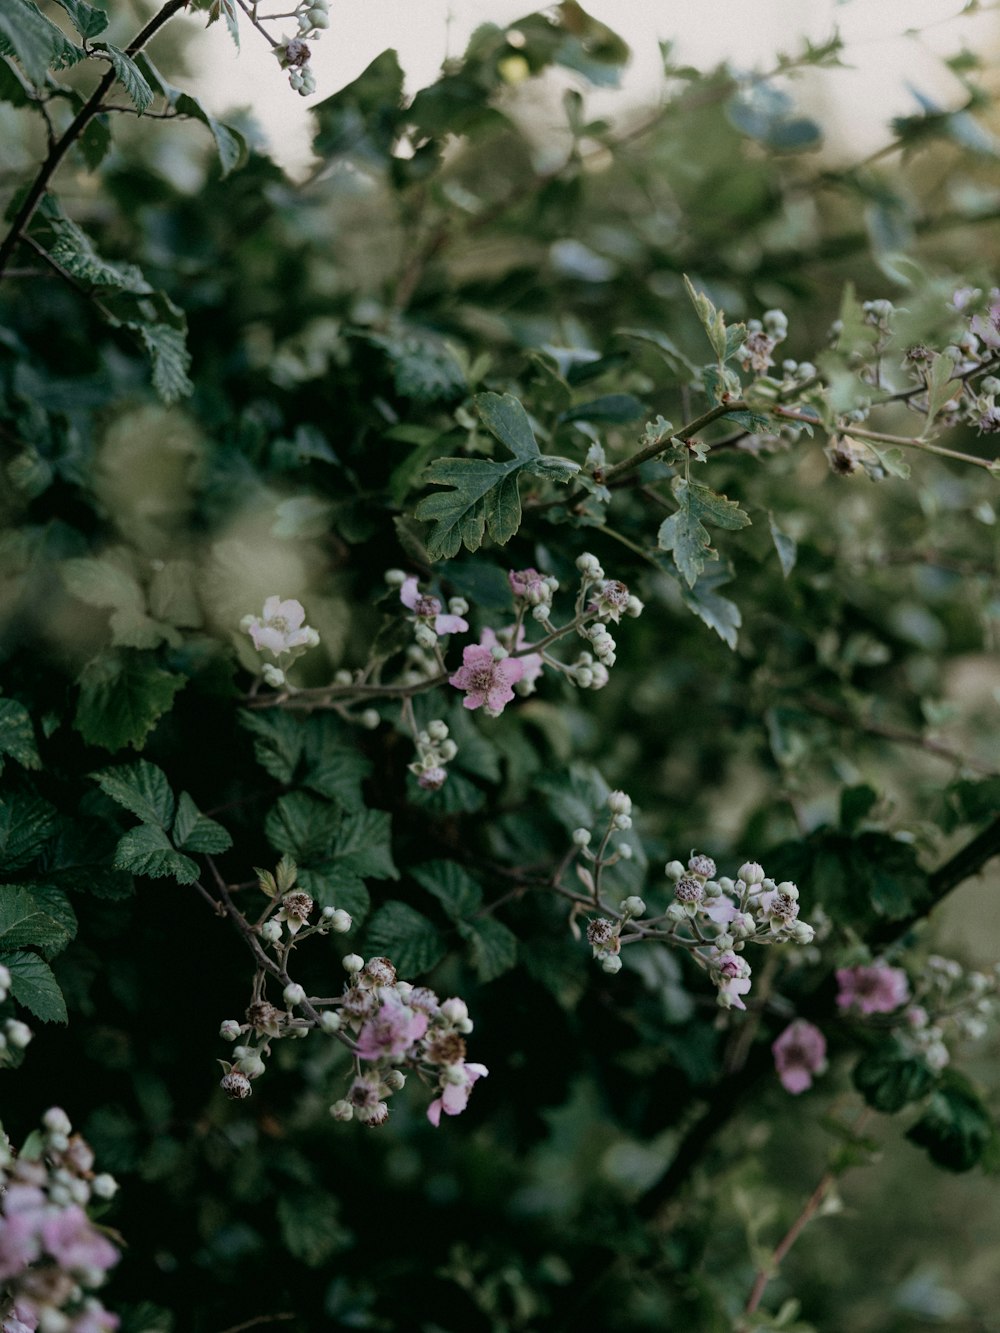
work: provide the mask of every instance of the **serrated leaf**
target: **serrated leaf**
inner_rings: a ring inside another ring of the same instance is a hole
[[[774,519],[773,514],[769,512],[768,516],[770,534],[782,569],[783,577],[787,579],[794,568],[797,557],[797,545],[794,539],[782,530]]]
[[[876,458],[879,466],[884,473],[904,480],[910,478],[911,470],[905,459],[902,449],[896,446],[886,448],[877,446],[868,440],[856,441]],[[865,464],[865,460],[862,456],[862,463]],[[848,434],[845,439],[851,439]]]
[[[381,906],[369,921],[366,932],[366,948],[368,952],[388,957],[396,967],[401,978],[409,978],[428,971],[445,955],[446,947],[438,929],[430,920],[404,902],[392,899]]]
[[[502,546],[518,531],[521,519],[518,473],[527,469],[563,482],[580,469],[568,460],[541,457],[525,409],[514,396],[488,393],[475,396],[474,403],[483,423],[515,456],[504,462],[481,459],[436,459],[425,471],[426,482],[452,488],[426,497],[416,506],[415,517],[433,524],[426,546],[431,560],[453,557],[463,543],[469,551],[479,549],[485,533]]]
[[[155,648],[165,639],[177,641],[169,627],[159,624],[146,614],[146,597],[136,577],[110,554],[99,558],[83,557],[64,562],[60,569],[63,582],[72,595],[92,606],[111,610],[109,626],[114,647]]]
[[[17,793],[0,798],[0,864],[5,874],[29,864],[42,853],[57,827],[56,812],[49,803],[38,797]]]
[[[83,0],[54,0],[58,5],[66,11],[80,35],[89,39],[97,36],[107,28],[109,19],[105,11],[87,3]]]
[[[327,714],[321,714],[304,720],[304,766],[303,785],[320,794],[336,801],[350,813],[359,813],[364,807],[361,790],[362,784],[371,772],[371,764],[354,745],[347,743],[343,727],[339,720]]]
[[[59,932],[59,941],[51,947],[40,947],[43,954],[49,959],[67,946],[76,936],[78,928],[78,921],[74,910],[64,890],[52,884],[32,883],[27,890],[34,899],[40,910],[52,920]]]
[[[733,650],[737,648],[738,631],[742,624],[742,614],[737,604],[717,591],[719,587],[732,581],[732,567],[728,561],[715,560],[707,564],[690,589],[681,584],[680,591],[685,605],[707,626],[711,629]]]
[[[37,897],[27,888],[17,885],[0,885],[0,951],[9,951],[32,947],[49,956],[64,949],[75,933],[75,916],[62,895],[58,895],[62,900],[63,911],[53,899],[53,909],[58,915],[46,910],[43,894]],[[72,923],[72,929],[67,928],[66,911]]]
[[[148,735],[160,717],[170,709],[175,695],[187,681],[185,677],[166,672],[147,660],[111,652],[94,659],[85,667],[80,680],[80,693],[73,725],[88,743],[115,752],[130,746],[141,751]]]
[[[91,775],[105,793],[118,804],[137,816],[142,822],[166,829],[174,818],[175,801],[167,777],[159,767],[145,760],[139,760],[132,764],[106,769]]]
[[[683,279],[687,293],[703,326],[720,365],[725,361],[727,352],[725,319],[721,311],[717,310],[712,301],[704,293],[697,291],[685,274]]]
[[[65,49],[80,50],[67,41],[60,29],[42,14],[30,0],[5,0],[0,7],[0,49],[7,49],[15,55],[33,84],[39,87],[44,85],[48,68],[64,59]]]
[[[342,867],[327,866],[300,868],[298,879],[299,887],[309,893],[319,907],[330,907],[346,910],[351,916],[355,927],[359,926],[367,916],[372,905],[369,890],[362,879],[345,875]]]
[[[197,590],[197,567],[193,561],[178,559],[165,561],[153,571],[148,589],[149,610],[154,617],[173,626],[188,628],[199,628],[204,623]]]
[[[661,524],[658,536],[658,543],[661,549],[671,551],[678,569],[691,588],[705,567],[706,556],[714,554],[706,522],[728,530],[738,530],[750,524],[750,517],[733,501],[700,483],[688,481],[679,476],[672,481],[672,489],[680,507],[678,513],[670,516]]]
[[[13,699],[0,698],[0,756],[8,755],[23,767],[30,769],[39,769],[41,764],[30,714],[23,704]],[[3,761],[0,757],[0,773],[3,768]]]
[[[200,812],[194,801],[187,792],[182,792],[179,798],[172,833],[173,842],[181,851],[199,853],[221,853],[232,847],[232,838],[223,826]]]
[[[955,394],[953,377],[956,364],[949,355],[942,353],[934,357],[927,379],[927,392],[928,404],[924,435],[930,430],[939,412],[944,405]]]
[[[152,104],[154,93],[149,83],[133,59],[125,52],[110,43],[95,43],[93,50],[106,54],[112,65],[117,79],[122,86],[140,115]]]
[[[107,115],[102,114],[93,117],[78,138],[77,145],[90,172],[96,171],[104,159],[111,146],[112,138]]]
[[[446,913],[454,920],[460,920],[470,916],[480,908],[482,901],[482,887],[463,867],[452,861],[433,861],[412,868],[411,874],[420,885],[440,901]]]
[[[36,954],[24,951],[0,954],[0,963],[7,968],[11,975],[11,991],[16,1001],[42,1022],[67,1022],[66,1006],[62,993],[48,964]]]
[[[223,179],[232,171],[245,164],[249,154],[248,146],[243,135],[233,127],[214,118],[196,97],[170,84],[144,52],[137,60],[151,86],[165,97],[170,106],[180,115],[193,119],[205,125],[212,135],[218,153]],[[238,30],[235,25],[235,11],[230,28],[238,47]],[[230,19],[231,4],[226,12],[227,24]]]
[[[518,939],[506,925],[491,917],[484,917],[460,926],[460,932],[469,946],[470,958],[481,982],[488,982],[498,977],[516,965],[518,957]]]
[[[191,362],[184,331],[163,323],[147,324],[129,323],[139,334],[152,361],[153,384],[163,402],[170,404],[193,393],[194,387],[188,375]]]
[[[280,783],[288,785],[292,783],[302,753],[304,736],[300,720],[282,709],[258,710],[243,709],[237,714],[240,725],[252,735],[255,760]]]
[[[116,849],[113,863],[115,868],[154,878],[172,877],[182,884],[192,883],[198,878],[199,870],[196,863],[173,848],[165,832],[160,828],[150,824],[142,824],[128,832],[121,838]]]

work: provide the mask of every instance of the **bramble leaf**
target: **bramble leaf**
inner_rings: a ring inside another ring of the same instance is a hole
[[[705,567],[706,556],[715,555],[706,523],[729,530],[738,530],[750,524],[750,518],[735,502],[703,485],[677,476],[672,483],[672,489],[680,507],[678,512],[664,520],[657,535],[660,549],[671,551],[678,569],[691,588]]]
[[[438,928],[427,918],[407,904],[398,900],[390,900],[382,905],[371,918],[366,931],[366,948],[368,952],[388,957],[396,967],[401,978],[407,978],[429,971],[444,955],[446,948]]]
[[[11,990],[15,999],[41,1021],[65,1023],[67,1019],[65,1000],[49,965],[39,955],[26,951],[19,951],[10,953],[0,953],[0,963],[9,970],[11,977]]]
[[[148,735],[160,717],[171,708],[174,696],[186,683],[185,677],[167,672],[141,657],[108,652],[96,658],[85,667],[80,680],[80,694],[73,725],[88,743],[115,752],[129,746],[141,751]]]
[[[104,770],[91,775],[105,793],[115,801],[135,815],[144,823],[167,829],[174,816],[175,801],[166,776],[160,768],[144,759],[134,763]]]
[[[232,847],[232,838],[223,826],[200,812],[188,792],[182,792],[178,801],[177,812],[172,831],[173,840],[177,847],[186,852],[207,853],[221,853]]]
[[[23,767],[30,769],[39,769],[41,764],[30,714],[23,704],[13,699],[0,699],[0,772],[3,771],[4,761],[2,756],[8,755]]]
[[[118,843],[113,862],[115,868],[150,877],[172,877],[182,884],[193,883],[198,877],[198,866],[194,861],[175,850],[165,832],[160,828],[150,824],[142,824],[126,833]]]

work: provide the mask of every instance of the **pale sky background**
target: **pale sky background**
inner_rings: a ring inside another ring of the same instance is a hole
[[[940,57],[964,48],[994,54],[1000,45],[1000,17],[994,7],[976,15],[962,15],[962,0],[707,0],[584,0],[584,8],[622,35],[634,53],[623,84],[625,92],[588,92],[588,106],[594,114],[615,115],[616,109],[655,96],[660,70],[659,39],[673,41],[676,60],[705,68],[725,60],[743,69],[766,68],[777,50],[795,51],[803,36],[822,41],[838,26],[847,43],[848,70],[826,71],[800,84],[802,100],[832,134],[835,154],[860,157],[885,143],[889,117],[918,110],[908,83],[949,107],[962,102],[962,86],[940,63]],[[242,50],[238,56],[221,21],[207,30],[189,48],[192,58],[202,57],[196,92],[212,112],[222,113],[236,106],[250,106],[266,135],[272,154],[292,171],[302,171],[310,160],[308,105],[325,98],[356,77],[377,54],[389,47],[397,49],[411,92],[433,80],[445,56],[460,54],[471,32],[482,22],[508,23],[544,5],[527,0],[331,0],[331,26],[313,46],[317,93],[307,100],[295,95],[263,39],[241,18]],[[293,1],[260,5],[262,12],[292,9]],[[295,23],[289,19],[278,25],[277,36],[294,35]]]

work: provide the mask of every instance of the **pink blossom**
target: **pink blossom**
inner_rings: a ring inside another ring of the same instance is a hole
[[[309,627],[303,625],[305,611],[301,603],[293,599],[281,600],[276,594],[267,598],[264,604],[262,617],[249,617],[244,623],[257,651],[270,651],[276,657],[299,647],[314,646],[318,641],[318,635]]]
[[[359,1033],[356,1049],[361,1059],[376,1060],[383,1058],[397,1059],[406,1054],[416,1041],[425,1034],[428,1024],[428,1015],[415,1011],[394,997],[386,997],[378,1012],[364,1023]]]
[[[428,624],[437,635],[466,632],[469,628],[468,623],[463,617],[449,614],[441,614],[442,604],[438,598],[419,594],[418,581],[414,576],[405,580],[400,589],[400,599],[407,608],[414,612],[414,616],[418,621]]]
[[[0,1227],[0,1281],[16,1276],[39,1257],[41,1246],[39,1233],[44,1214],[39,1211],[25,1209],[5,1216]]]
[[[102,1308],[88,1310],[76,1317],[70,1327],[70,1333],[112,1333],[119,1328],[120,1322],[119,1317]]]
[[[790,1024],[771,1045],[778,1076],[785,1090],[796,1096],[811,1087],[814,1074],[821,1074],[826,1068],[826,1041],[821,1031],[807,1020],[797,1019]]]
[[[975,315],[970,322],[971,330],[992,352],[1000,348],[1000,290],[994,288],[990,294],[990,305],[985,315]]]
[[[477,1063],[464,1063],[447,1066],[443,1072],[441,1095],[430,1103],[427,1112],[428,1118],[435,1127],[439,1125],[442,1112],[451,1116],[457,1115],[466,1109],[473,1084],[480,1078],[488,1075],[488,1070],[484,1065]]]
[[[728,926],[740,912],[737,906],[726,894],[720,894],[713,898],[707,898],[702,901],[701,908],[702,913],[716,924],[722,926]]]
[[[40,1230],[45,1250],[66,1270],[94,1269],[105,1271],[115,1264],[120,1256],[114,1246],[94,1228],[81,1208],[73,1205],[45,1219]]]
[[[522,679],[524,671],[521,659],[511,658],[496,660],[489,649],[483,646],[469,645],[463,650],[463,666],[448,680],[453,686],[466,691],[466,697],[463,701],[464,706],[471,710],[484,706],[489,715],[497,717],[514,697],[513,684]]]
[[[508,571],[508,581],[512,594],[518,598],[530,598],[533,590],[542,586],[545,582],[545,578],[540,572],[533,568],[528,568],[520,571],[512,570]]]
[[[489,627],[484,628],[480,637],[480,645],[491,649],[498,644],[512,651],[519,651],[529,645],[524,625],[518,627],[516,643],[511,646],[512,626],[496,631]],[[537,653],[528,653],[515,659],[522,665],[522,675],[521,680],[524,685],[533,686],[534,682],[544,673],[544,661],[542,655]]]
[[[6,1317],[2,1325],[2,1333],[34,1333],[38,1326],[39,1314],[30,1306],[26,1305],[23,1301],[15,1302],[12,1310]]]
[[[740,997],[751,990],[751,968],[747,961],[731,950],[720,952],[714,949],[712,963],[717,975],[718,998],[723,1007],[745,1010],[746,1006]]]
[[[862,1014],[887,1013],[894,1011],[910,998],[910,990],[906,971],[877,962],[871,965],[837,969],[836,976],[840,989],[836,998],[837,1005],[842,1010],[855,1009]]]

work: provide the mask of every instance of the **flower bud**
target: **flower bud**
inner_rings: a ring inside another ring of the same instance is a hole
[[[43,1117],[43,1124],[50,1133],[66,1136],[72,1132],[72,1125],[66,1113],[60,1107],[53,1107],[46,1111]]]
[[[238,1021],[230,1019],[225,1021],[221,1024],[219,1034],[222,1039],[228,1041],[235,1041],[240,1034],[240,1025]]]
[[[447,725],[443,720],[436,719],[427,724],[427,732],[429,739],[434,742],[440,742],[445,740],[449,734],[449,729]]]
[[[381,719],[380,715],[376,709],[372,708],[367,708],[361,712],[358,719],[362,727],[367,730],[374,730],[380,725]]]
[[[644,604],[636,595],[630,595],[625,610],[625,614],[632,618],[636,618],[640,616],[644,609]]]
[[[342,958],[342,965],[347,972],[352,973],[356,973],[361,972],[364,967],[364,959],[356,954],[348,954]]]
[[[99,1198],[109,1201],[117,1193],[119,1186],[115,1178],[107,1173],[101,1173],[94,1177],[91,1183],[92,1193]]]
[[[354,1109],[350,1102],[344,1099],[340,1099],[329,1107],[330,1115],[336,1120],[345,1122],[353,1119],[354,1113]]]
[[[807,945],[812,943],[815,937],[815,929],[809,923],[802,921],[796,921],[791,929],[792,940],[796,943],[802,945]]]
[[[424,649],[431,650],[435,647],[438,637],[433,628],[423,622],[416,625],[414,632],[414,637],[418,645]]]
[[[589,845],[592,835],[590,831],[582,826],[573,831],[572,836],[572,842],[579,847],[585,847]]]
[[[283,993],[283,997],[285,1002],[290,1008],[301,1004],[305,998],[305,992],[303,988],[300,984],[292,982],[285,987]]]
[[[623,964],[620,955],[616,954],[610,954],[601,959],[601,966],[603,971],[610,974],[617,974],[621,969]]]
[[[626,814],[616,814],[613,818],[612,822],[615,828],[620,831],[628,831],[632,826],[632,821],[630,816]]]
[[[282,932],[281,925],[277,920],[269,920],[262,925],[260,929],[261,936],[266,942],[274,944],[280,940]]]
[[[455,997],[444,1001],[441,1007],[441,1014],[448,1023],[457,1024],[468,1018],[468,1011],[466,1003],[460,998]]]
[[[251,1079],[258,1077],[264,1072],[265,1068],[264,1062],[256,1052],[253,1052],[241,1060],[240,1060],[237,1067],[240,1073],[244,1074]]]
[[[688,914],[682,903],[674,902],[667,907],[665,915],[672,922],[677,924],[688,919]]]
[[[677,860],[673,860],[665,865],[665,873],[668,878],[676,880],[680,879],[685,873],[685,868],[681,862]]]
[[[616,790],[610,793],[607,799],[607,805],[612,814],[619,815],[627,815],[631,813],[632,807],[632,800],[624,791]]]
[[[351,915],[345,909],[335,909],[330,919],[330,923],[334,931],[338,933],[346,933],[351,930],[353,923]]]
[[[342,1026],[340,1015],[335,1010],[326,1010],[321,1013],[319,1025],[322,1031],[329,1034],[336,1033]]]
[[[456,596],[449,599],[448,605],[449,611],[452,615],[463,617],[467,614],[470,608],[467,600],[463,597]]]
[[[262,675],[265,682],[272,687],[277,688],[286,685],[286,679],[285,674],[282,670],[271,664],[264,664],[261,669]]]
[[[384,574],[384,580],[389,587],[401,587],[406,580],[406,576],[405,572],[397,568],[388,569]]]
[[[5,1027],[6,1037],[10,1045],[18,1049],[25,1049],[33,1037],[32,1030],[24,1022],[11,1019],[6,1022]]]
[[[739,879],[741,879],[748,885],[757,885],[762,883],[765,877],[763,867],[754,862],[748,862],[741,865],[737,873]]]
[[[620,910],[627,913],[633,917],[640,917],[644,915],[646,910],[646,905],[643,899],[635,894],[624,899],[620,904]]]
[[[387,1088],[392,1091],[399,1091],[405,1086],[406,1078],[402,1071],[395,1069],[391,1069],[385,1075],[384,1082]]]

